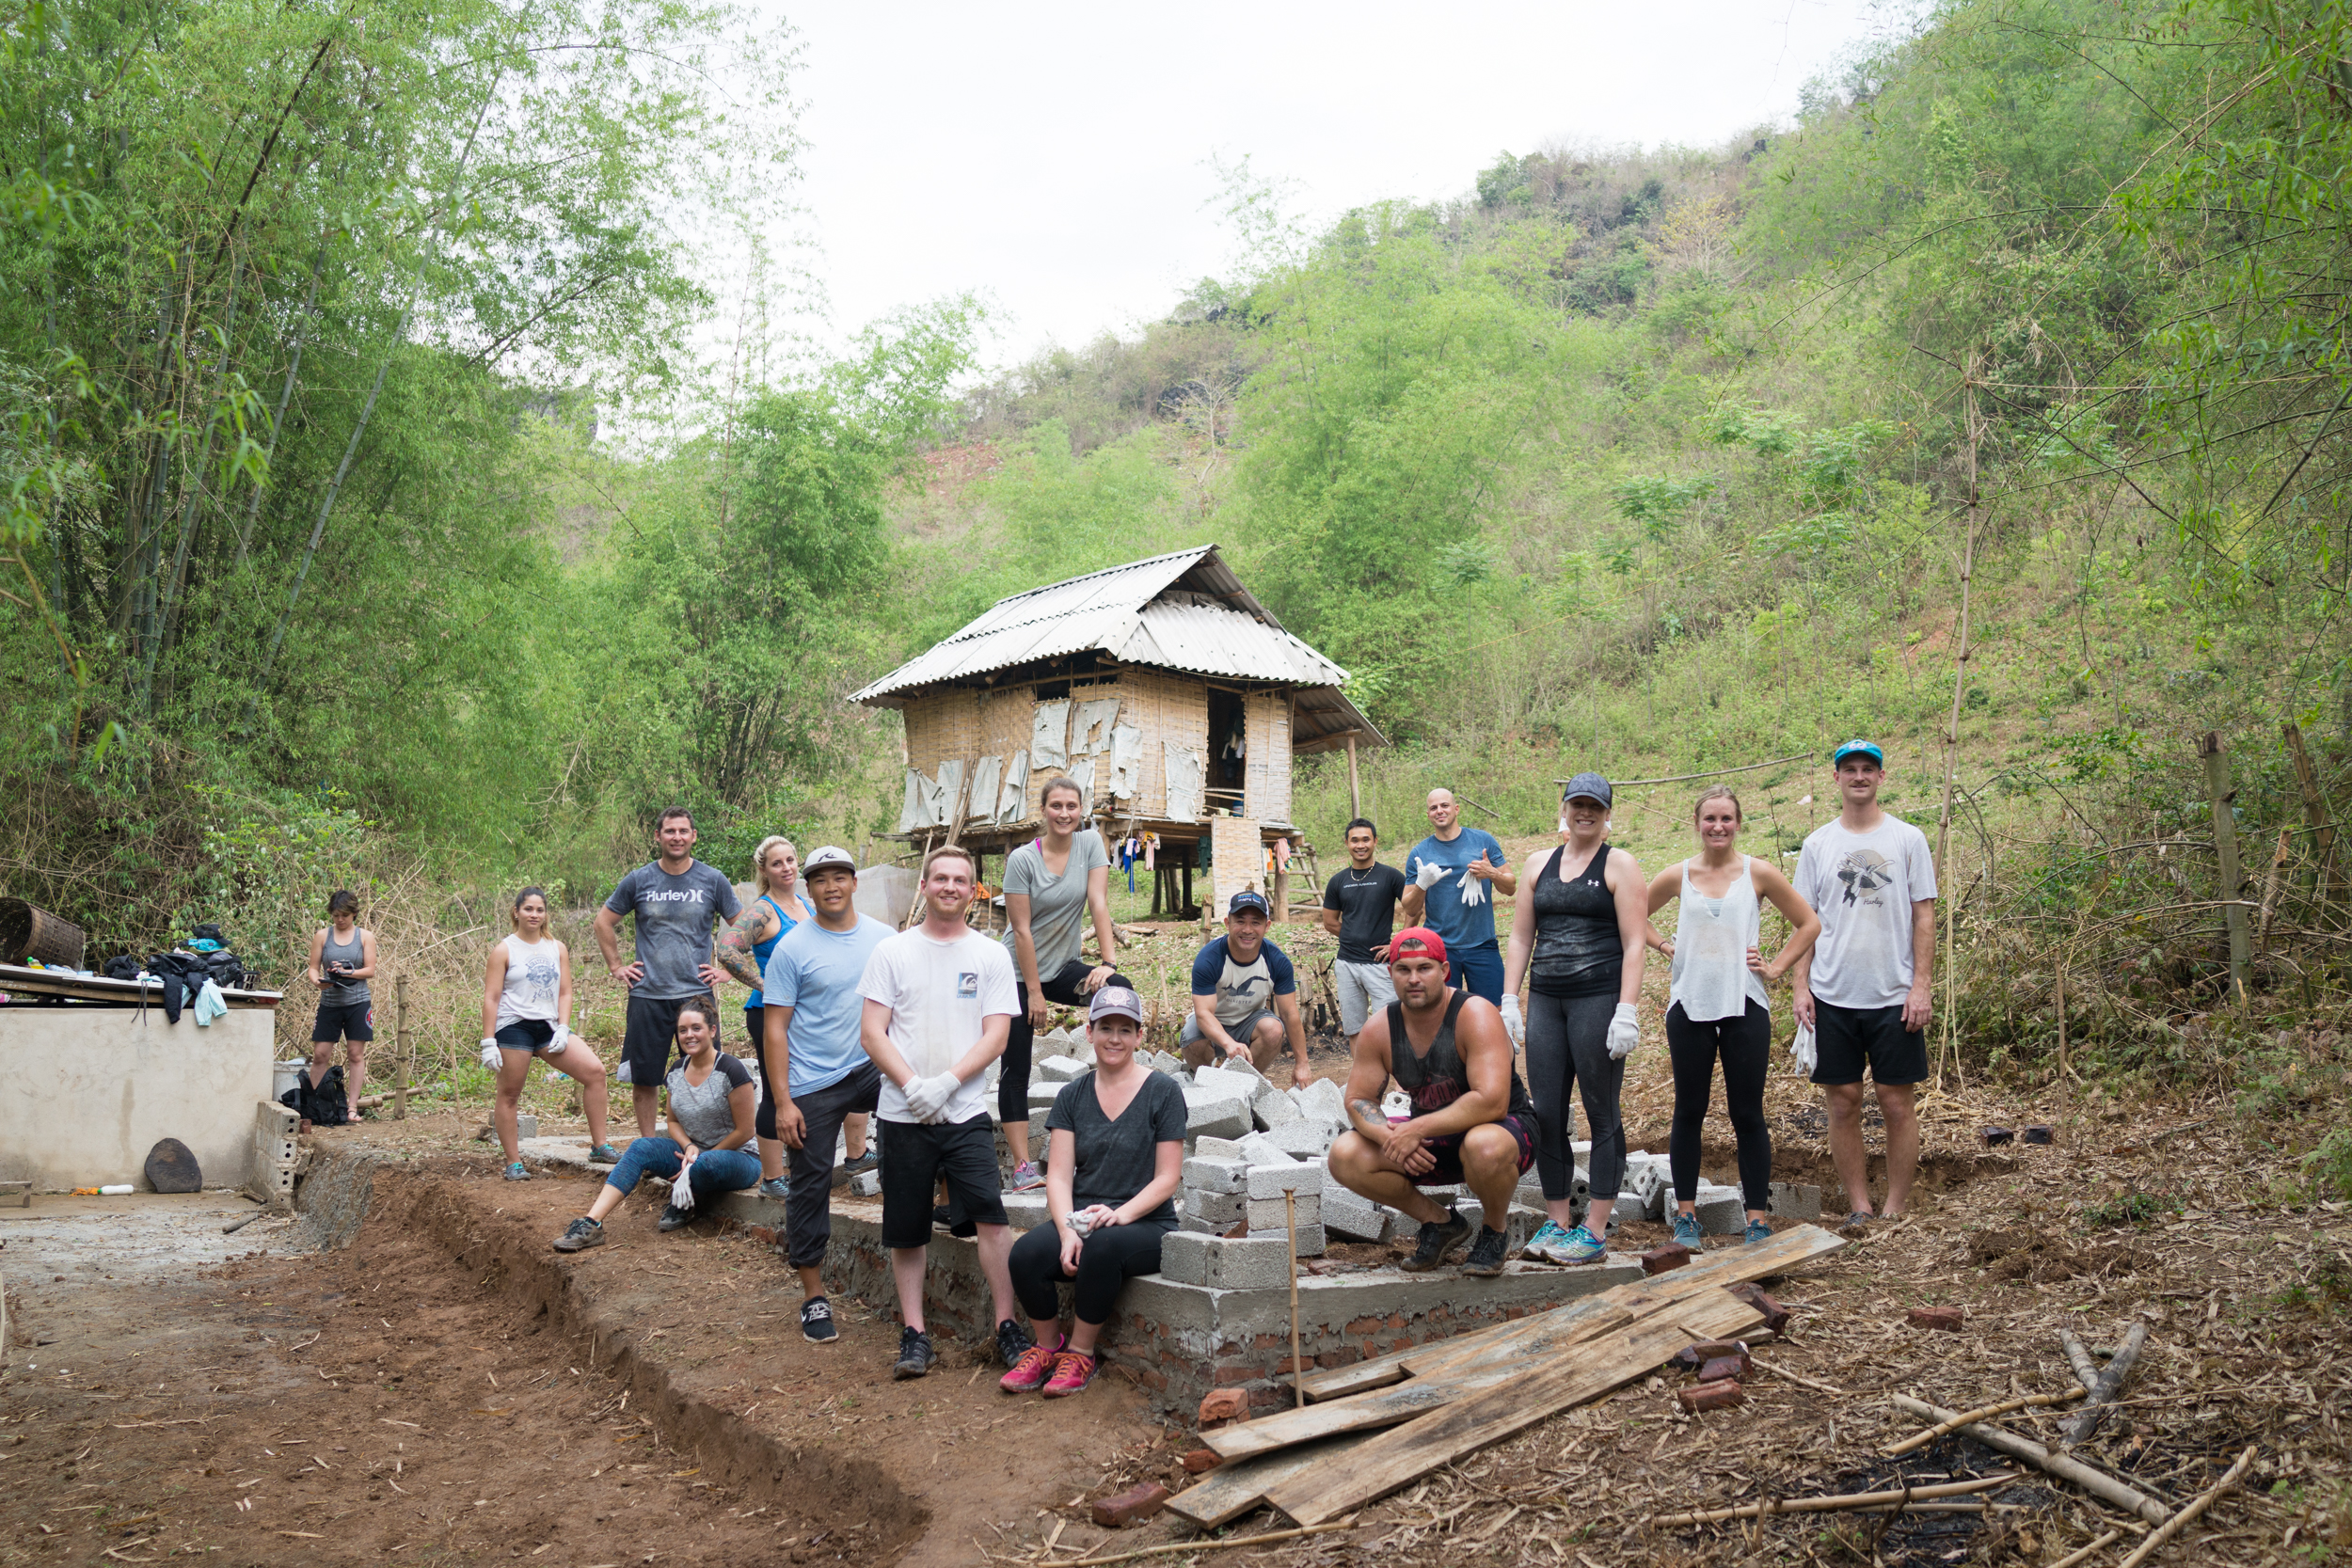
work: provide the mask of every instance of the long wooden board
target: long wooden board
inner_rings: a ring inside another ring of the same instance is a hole
[[[1263,1502],[1266,1488],[1328,1460],[1337,1460],[1366,1440],[1363,1433],[1349,1433],[1290,1449],[1285,1451],[1221,1465],[1172,1498],[1167,1509],[1204,1528],[1218,1527],[1245,1514]]]
[[[1844,1240],[1817,1226],[1800,1225],[1779,1233],[1769,1243],[1708,1251],[1684,1268],[1636,1281],[1525,1318],[1438,1340],[1404,1348],[1387,1355],[1309,1375],[1304,1385],[1310,1402],[1334,1401],[1401,1382],[1406,1376],[1437,1371],[1440,1359],[1450,1362],[1467,1354],[1484,1354],[1489,1348],[1551,1335],[1618,1306],[1637,1312],[1642,1302],[1660,1302],[1692,1294],[1704,1286],[1749,1282],[1785,1272],[1846,1245]]]
[[[160,1006],[161,980],[125,981],[101,975],[80,976],[0,962],[0,990],[20,995],[44,995],[81,1000],[137,1004],[144,996],[151,1006]],[[275,1008],[282,999],[282,992],[260,990],[224,989],[221,995],[231,1008]]]
[[[1761,1323],[1761,1315],[1724,1293],[1720,1299],[1738,1310],[1664,1311],[1631,1329],[1593,1341],[1587,1353],[1472,1395],[1365,1439],[1340,1463],[1315,1463],[1265,1488],[1266,1501],[1301,1526],[1327,1522],[1487,1445],[1499,1442],[1563,1410],[1603,1395],[1651,1371],[1694,1338],[1737,1333]]]

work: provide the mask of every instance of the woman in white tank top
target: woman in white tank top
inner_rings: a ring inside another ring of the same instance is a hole
[[[1738,852],[1736,843],[1742,813],[1731,788],[1719,784],[1701,794],[1693,812],[1701,853],[1661,871],[1648,886],[1648,911],[1653,917],[1671,900],[1679,904],[1676,937],[1668,942],[1650,931],[1649,941],[1673,960],[1666,1031],[1677,1092],[1669,1153],[1677,1198],[1674,1239],[1698,1251],[1705,1238],[1695,1212],[1702,1133],[1718,1058],[1722,1061],[1728,1114],[1735,1132],[1749,1243],[1767,1240],[1772,1149],[1762,1104],[1772,1042],[1769,990],[1814,944],[1821,922],[1777,866]],[[1759,953],[1761,900],[1769,899],[1790,922],[1792,935],[1769,963]]]
[[[519,1160],[517,1124],[519,1098],[534,1056],[579,1081],[582,1108],[589,1123],[591,1161],[614,1164],[619,1157],[606,1137],[607,1096],[605,1069],[594,1050],[566,1027],[572,998],[572,973],[567,945],[548,934],[550,917],[545,891],[532,886],[518,894],[512,908],[513,932],[490,949],[486,967],[483,1010],[485,1065],[497,1071],[494,1121],[507,1161],[505,1175],[509,1180],[531,1180],[531,1170]]]

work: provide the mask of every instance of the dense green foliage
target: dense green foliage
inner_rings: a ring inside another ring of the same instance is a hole
[[[696,358],[713,292],[688,262],[694,223],[757,233],[756,199],[789,169],[790,107],[735,18],[675,4],[503,9],[486,0],[451,12],[26,9],[6,31],[0,379],[9,394],[6,780],[33,801],[8,879],[53,902],[133,895],[125,930],[183,907],[253,824],[348,811],[466,874],[605,879],[669,797],[693,800],[721,860],[774,826],[866,835],[895,803],[889,726],[838,698],[1009,591],[1210,538],[1288,625],[1337,658],[1399,748],[1367,760],[1374,802],[1393,818],[1433,777],[1464,784],[1506,831],[1543,831],[1559,773],[1674,774],[1804,752],[1860,730],[1889,743],[1901,811],[1935,825],[1955,711],[1957,937],[1999,958],[1966,1006],[1980,1052],[2045,1044],[2061,965],[2077,975],[2075,1037],[2162,1066],[2181,1010],[2218,997],[2210,835],[2186,736],[2219,728],[2239,754],[2241,829],[2259,872],[2303,810],[2274,724],[2302,722],[2330,785],[2352,750],[2345,610],[2352,428],[2344,209],[2352,134],[2352,11],[2229,1],[1959,0],[1808,96],[1801,122],[1708,151],[1503,153],[1453,201],[1370,206],[1308,233],[1241,170],[1231,201],[1248,260],[1136,339],[1053,351],[974,388],[969,303],[907,312],[833,365],[772,374],[740,342],[723,372]],[[2312,838],[2290,834],[2258,986],[2329,985],[2337,954],[2310,943]],[[1767,831],[1793,844],[1810,775],[1755,777]],[[1328,844],[1345,809],[1336,770],[1307,764],[1304,827]],[[1954,687],[1963,558],[1972,562],[1966,673]],[[1682,802],[1660,795],[1653,832],[1670,843]]]

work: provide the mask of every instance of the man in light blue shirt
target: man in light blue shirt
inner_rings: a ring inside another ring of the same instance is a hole
[[[1425,808],[1434,832],[1414,847],[1403,867],[1407,880],[1401,905],[1404,925],[1424,925],[1440,935],[1450,958],[1450,983],[1500,1006],[1504,971],[1496,937],[1493,896],[1516,893],[1517,878],[1498,839],[1483,830],[1461,826],[1459,806],[1452,791],[1442,787],[1430,791]]]
[[[778,940],[763,974],[765,1025],[760,1059],[766,1085],[786,1088],[773,1105],[774,1136],[786,1145],[789,1170],[785,1254],[804,1286],[801,1319],[804,1339],[825,1344],[838,1336],[819,1277],[830,1238],[830,1196],[836,1144],[846,1117],[877,1109],[882,1076],[860,1044],[864,1006],[860,983],[872,951],[893,933],[891,926],[857,912],[852,903],[858,875],[853,859],[842,848],[828,846],[816,850],[801,867],[803,895],[815,913]]]

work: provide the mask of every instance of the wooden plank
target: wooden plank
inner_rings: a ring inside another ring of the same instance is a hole
[[[1561,1411],[1606,1394],[1652,1371],[1689,1343],[1698,1316],[1710,1324],[1737,1323],[1717,1333],[1735,1333],[1763,1321],[1751,1307],[1742,1317],[1715,1313],[1709,1302],[1707,1314],[1672,1313],[1594,1342],[1591,1354],[1534,1371],[1368,1437],[1339,1463],[1317,1463],[1266,1487],[1266,1500],[1296,1524],[1319,1524],[1364,1505],[1477,1449],[1507,1438]]]
[[[1203,1528],[1218,1527],[1245,1514],[1263,1502],[1266,1487],[1329,1459],[1338,1459],[1365,1440],[1363,1434],[1350,1433],[1291,1449],[1285,1451],[1222,1465],[1170,1499],[1168,1510]]]
[[[136,1004],[144,994],[151,1005],[159,1006],[161,981],[125,981],[103,976],[74,976],[26,966],[0,963],[0,990],[24,995],[48,995],[76,999]],[[222,996],[231,1007],[274,1008],[282,997],[278,991],[223,989]]]
[[[1201,1441],[1227,1461],[1253,1457],[1343,1433],[1394,1425],[1520,1374],[1519,1367],[1484,1367],[1441,1378],[1414,1378],[1355,1398],[1307,1405],[1225,1427],[1203,1434]]]

